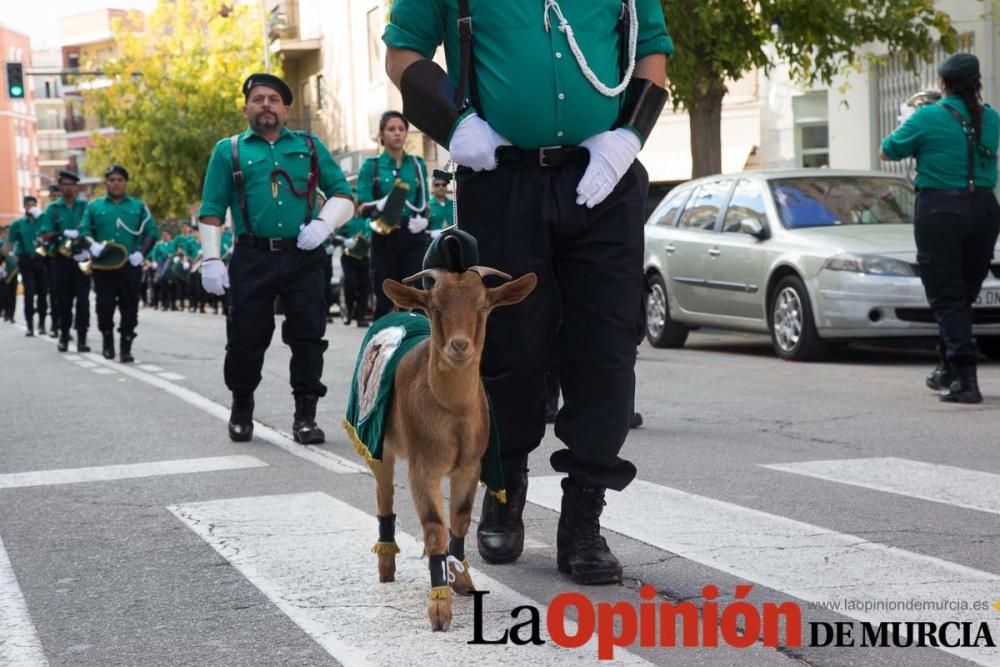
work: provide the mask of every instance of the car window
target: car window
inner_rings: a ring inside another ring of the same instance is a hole
[[[741,179],[737,184],[732,195],[723,224],[723,232],[734,233],[739,233],[741,220],[749,218],[756,220],[766,227],[767,219],[763,193],[759,185],[752,181]]]
[[[769,182],[781,223],[788,229],[842,225],[901,224],[912,224],[914,215],[915,195],[911,186],[903,179],[883,177],[825,175],[821,177],[778,179]]]
[[[731,181],[717,181],[701,185],[692,195],[688,201],[678,221],[677,228],[712,230],[714,227],[731,185]]]
[[[649,224],[665,226],[672,226],[677,217],[678,212],[681,210],[691,191],[689,187],[682,189],[676,189],[667,195],[664,200],[650,218]]]

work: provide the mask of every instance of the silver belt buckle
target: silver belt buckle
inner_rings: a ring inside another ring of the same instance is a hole
[[[539,165],[544,168],[548,168],[552,166],[546,162],[546,152],[558,150],[564,148],[560,145],[552,145],[538,148],[539,156]]]
[[[268,239],[269,243],[269,250],[272,252],[277,252],[281,250],[280,244],[281,239],[270,238],[272,239]]]

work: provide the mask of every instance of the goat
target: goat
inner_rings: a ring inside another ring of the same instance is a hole
[[[475,590],[464,553],[464,540],[469,528],[482,459],[490,438],[490,416],[487,397],[479,374],[488,314],[492,309],[522,302],[537,285],[535,273],[489,289],[482,278],[492,275],[511,280],[510,276],[494,269],[476,266],[460,273],[437,269],[425,270],[400,282],[388,279],[382,284],[386,295],[402,309],[420,309],[429,315],[430,337],[411,348],[398,360],[385,428],[380,463],[372,466],[376,477],[379,538],[376,548],[380,583],[395,580],[394,495],[394,464],[397,457],[407,459],[412,498],[422,526],[426,554],[430,559],[431,585],[428,614],[433,631],[448,631],[452,620],[451,591],[466,596]],[[450,540],[444,524],[441,481],[446,475],[450,482]],[[426,277],[434,280],[432,289],[422,290],[405,285]]]

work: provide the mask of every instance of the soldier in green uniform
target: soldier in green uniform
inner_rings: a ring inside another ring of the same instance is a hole
[[[427,167],[421,157],[408,155],[404,149],[410,123],[398,111],[386,111],[381,118],[379,128],[379,140],[384,149],[380,155],[366,160],[359,171],[356,185],[360,211],[373,219],[370,254],[371,276],[376,299],[374,318],[379,318],[392,310],[393,303],[382,291],[382,284],[385,279],[401,280],[418,272],[427,247],[428,205]],[[397,180],[409,188],[398,226],[390,231],[376,223]]]
[[[12,249],[10,256],[0,258],[0,317],[4,322],[13,323],[16,306],[16,288],[17,284],[16,249]],[[0,249],[5,244],[8,236],[8,226],[1,226],[0,231]]]
[[[155,243],[149,257],[154,269],[154,296],[153,300],[154,308],[161,310],[176,309],[175,299],[171,297],[167,275],[169,261],[173,254],[173,240],[171,234],[164,229],[160,235],[160,239]]]
[[[978,59],[972,54],[958,53],[943,61],[938,70],[945,96],[940,102],[918,108],[899,128],[881,142],[881,158],[894,161],[913,156],[918,163],[915,184],[918,191],[914,227],[921,281],[939,327],[941,361],[925,382],[930,389],[938,391],[942,402],[978,403],[983,401],[978,384],[977,365],[978,348],[972,334],[973,306],[988,273],[1000,227],[1000,207],[996,198],[998,146],[1000,142],[1000,113],[982,102],[982,80]]]
[[[357,326],[363,328],[367,327],[369,318],[370,278],[369,252],[371,232],[368,218],[364,216],[356,216],[340,227],[335,232],[341,240],[343,249],[340,259],[343,272],[344,308],[342,319],[346,326],[353,320],[357,322]]]
[[[450,173],[434,170],[432,184],[432,197],[429,204],[429,231],[432,238],[437,236],[441,230],[454,224],[454,203],[448,196],[447,189],[451,179]]]
[[[114,333],[114,312],[117,303],[120,314],[119,332],[120,336],[120,363],[129,363],[135,360],[131,351],[138,321],[139,294],[143,261],[154,245],[158,236],[157,225],[147,206],[140,200],[127,195],[128,172],[122,165],[113,165],[104,172],[106,196],[88,203],[83,222],[84,234],[90,241],[89,251],[96,261],[101,256],[107,243],[115,243],[125,247],[129,258],[123,267],[111,270],[94,270],[98,327],[102,335],[102,353],[107,360],[115,358]]]
[[[53,289],[58,315],[60,334],[58,348],[61,352],[67,351],[70,338],[70,325],[73,324],[77,334],[77,350],[82,353],[91,351],[86,341],[90,318],[89,299],[91,284],[90,277],[81,270],[79,263],[90,257],[81,241],[83,216],[88,202],[78,196],[79,175],[63,170],[59,174],[60,198],[48,206],[43,234],[47,239],[58,243],[59,250],[52,259]]]
[[[355,212],[351,188],[326,148],[313,134],[289,131],[285,126],[294,95],[285,82],[271,74],[253,74],[243,82],[244,114],[250,127],[243,132],[218,142],[209,160],[199,215],[203,250],[202,281],[206,292],[221,296],[231,286],[224,376],[233,397],[228,436],[236,442],[252,438],[254,392],[260,381],[264,356],[274,331],[274,301],[280,295],[285,313],[281,339],[291,348],[290,377],[295,403],[293,438],[304,445],[324,442],[325,435],[315,422],[317,402],[327,391],[322,378],[326,323],[323,262],[329,259],[321,245]],[[228,210],[232,215],[236,245],[229,267],[221,259],[222,224]],[[321,209],[316,202],[320,191],[327,200]]]
[[[503,505],[487,495],[477,533],[480,554],[489,562],[512,562],[522,553],[527,454],[539,446],[545,429],[545,369],[554,363],[563,382],[565,402],[556,420],[555,433],[567,447],[551,456],[553,469],[566,474],[557,540],[557,566],[582,584],[610,583],[622,580],[622,568],[600,534],[599,519],[606,489],[623,490],[636,475],[635,465],[619,457],[633,411],[635,350],[643,328],[643,221],[649,179],[636,157],[665,105],[665,64],[673,49],[658,0],[591,0],[584,2],[513,0],[504,3],[462,0],[395,0],[385,34],[389,77],[400,87],[406,118],[449,151],[457,164],[456,199],[459,227],[477,238],[481,263],[517,276],[533,271],[540,278],[536,289],[523,303],[491,315],[481,368],[499,426],[508,502]],[[443,41],[448,73],[431,59]]]
[[[30,337],[34,336],[34,315],[37,309],[39,317],[39,333],[45,335],[44,322],[47,309],[46,298],[47,277],[43,258],[35,251],[43,244],[40,235],[45,226],[45,217],[38,205],[37,197],[28,195],[23,200],[25,215],[12,221],[8,229],[6,239],[0,247],[0,255],[5,260],[12,252],[16,253],[18,267],[24,289],[24,313],[26,325],[26,336]]]

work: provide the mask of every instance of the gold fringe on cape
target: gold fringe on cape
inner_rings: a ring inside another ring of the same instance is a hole
[[[372,457],[371,453],[368,448],[361,440],[352,424],[347,419],[343,419],[342,425],[355,451],[364,458],[370,469],[374,472],[378,469],[380,462]]]

